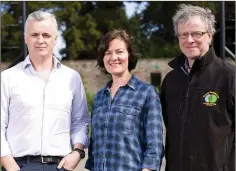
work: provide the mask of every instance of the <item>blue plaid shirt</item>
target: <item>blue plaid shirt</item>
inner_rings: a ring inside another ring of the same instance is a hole
[[[140,171],[144,168],[148,168],[154,170],[159,170],[163,156],[163,135],[161,107],[159,97],[154,87],[139,80],[133,75],[126,86],[120,87],[112,101],[111,102],[110,91],[111,81],[102,89],[96,94],[94,101],[92,112],[92,134],[89,149],[89,157],[86,164],[86,168],[92,171]]]

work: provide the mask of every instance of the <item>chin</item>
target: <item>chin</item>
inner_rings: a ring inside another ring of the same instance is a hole
[[[109,69],[111,70],[106,70],[111,74],[116,74],[121,73],[121,71],[114,69]]]
[[[110,72],[111,75],[120,76],[124,73],[122,72]]]
[[[47,53],[38,53],[39,56],[47,56],[49,54]]]
[[[201,53],[185,53],[185,55],[187,58],[194,59],[202,55],[199,54]]]

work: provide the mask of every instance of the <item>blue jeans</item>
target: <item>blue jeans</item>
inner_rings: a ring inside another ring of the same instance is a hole
[[[67,170],[63,168],[59,169],[57,169],[57,164],[53,163],[45,164],[36,162],[26,161],[16,161],[20,168],[20,171],[67,171]],[[2,167],[2,171],[6,171],[7,170]]]

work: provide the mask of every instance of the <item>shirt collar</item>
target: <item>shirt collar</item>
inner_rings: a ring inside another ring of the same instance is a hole
[[[187,57],[185,56],[184,68],[187,70],[192,68],[190,67],[189,64]],[[200,60],[203,58],[201,57],[196,58],[199,60]]]
[[[133,74],[127,84],[127,86],[133,89],[135,89],[137,86],[138,80]],[[111,91],[110,90],[112,84],[112,80],[110,80],[106,85],[104,88],[104,93],[107,89],[107,91]]]
[[[216,57],[215,52],[212,46],[211,45],[209,49],[207,53],[206,51],[206,54],[201,57],[200,57],[194,62],[200,63],[201,66],[207,65],[217,58],[217,55]],[[184,67],[185,62],[186,58],[184,54],[182,54],[178,56],[168,63],[168,64],[171,68],[176,69],[182,66]]]
[[[32,64],[30,60],[29,56],[28,54],[23,63],[24,70],[25,69],[29,67],[33,65]],[[54,69],[59,69],[61,67],[61,63],[60,62],[57,58],[53,56],[54,65]]]

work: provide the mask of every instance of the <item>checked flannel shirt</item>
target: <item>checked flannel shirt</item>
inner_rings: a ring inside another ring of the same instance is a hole
[[[94,101],[92,112],[92,134],[89,147],[89,157],[86,164],[86,168],[92,171],[140,171],[144,168],[148,168],[154,170],[159,170],[163,156],[163,130],[162,126],[163,124],[161,107],[159,97],[154,87],[139,80],[133,75],[127,84],[127,85],[120,87],[112,101],[110,95],[110,88],[112,81],[108,82],[108,84],[96,94]]]

